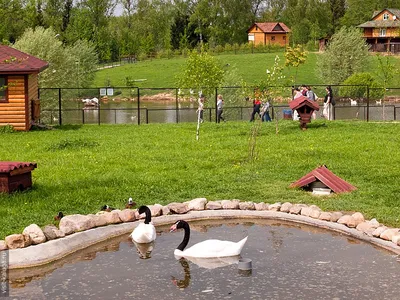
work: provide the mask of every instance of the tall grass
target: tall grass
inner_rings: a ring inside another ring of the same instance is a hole
[[[398,214],[400,203],[398,183],[400,156],[398,148],[400,140],[398,123],[333,122],[313,121],[307,131],[301,131],[297,122],[281,120],[279,125],[280,131],[276,136],[274,123],[262,123],[255,145],[257,153],[254,161],[249,161],[249,142],[252,124],[248,122],[206,123],[202,124],[199,142],[195,139],[196,127],[195,123],[134,125],[102,125],[68,126],[54,130],[8,133],[0,133],[0,161],[26,161],[37,162],[38,168],[33,171],[33,189],[12,194],[0,194],[0,239],[9,234],[22,232],[23,228],[32,223],[42,226],[53,222],[53,216],[59,211],[69,214],[79,213],[84,214],[97,212],[105,204],[121,209],[131,196],[139,204],[165,204],[175,201],[185,201],[198,197],[205,197],[210,200],[233,199],[272,202],[314,203],[327,210],[361,211],[369,218],[375,217],[387,225],[400,225]],[[358,188],[355,192],[327,197],[315,197],[306,192],[288,188],[289,184],[322,164],[326,164],[330,170]]]

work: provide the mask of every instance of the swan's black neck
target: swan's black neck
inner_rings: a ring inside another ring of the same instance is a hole
[[[184,236],[183,240],[179,246],[178,245],[177,249],[183,251],[187,245],[189,241],[190,235],[190,228],[188,223],[184,221],[180,221],[181,224],[178,225],[180,225],[179,227],[184,229]]]
[[[146,206],[141,206],[139,209],[139,214],[145,213],[145,220],[144,222],[145,224],[149,224],[151,221],[151,210]]]

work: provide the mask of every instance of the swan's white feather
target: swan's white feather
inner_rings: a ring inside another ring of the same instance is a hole
[[[213,257],[226,257],[239,255],[243,247],[247,240],[247,237],[236,243],[235,242],[218,240],[213,239],[204,241],[196,244],[191,247],[186,249],[182,251],[178,249],[175,249],[174,256],[185,257],[212,258]]]
[[[140,223],[133,231],[131,234],[132,239],[137,243],[149,243],[155,240],[156,238],[156,231],[154,225],[150,223],[151,224]]]

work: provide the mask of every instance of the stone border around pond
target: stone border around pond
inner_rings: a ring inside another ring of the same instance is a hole
[[[148,206],[152,212],[152,223],[156,226],[172,224],[178,220],[235,219],[274,219],[310,225],[335,231],[363,240],[386,249],[400,255],[400,228],[389,228],[381,224],[374,219],[366,221],[361,213],[357,212],[351,215],[340,212],[324,212],[315,205],[293,204],[288,202],[271,204],[264,203],[242,202],[238,200],[207,201],[206,198],[197,198],[184,203],[171,203],[165,206],[157,204]],[[33,224],[24,229],[23,234],[7,236],[5,241],[0,241],[0,249],[5,250],[9,248],[9,269],[15,269],[39,266],[58,260],[68,255],[108,239],[130,233],[139,223],[143,216],[139,216],[136,209],[127,209],[108,212],[100,212],[95,215],[70,215],[62,218],[58,228],[53,225],[46,226],[43,230],[38,226]]]

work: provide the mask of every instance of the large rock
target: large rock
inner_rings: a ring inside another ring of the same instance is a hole
[[[179,214],[186,214],[189,210],[188,205],[184,203],[180,203],[175,202],[168,204],[168,207],[172,213]]]
[[[7,250],[8,248],[6,242],[4,240],[0,240],[0,251]]]
[[[207,202],[207,199],[205,198],[197,198],[190,201],[186,202],[188,206],[189,210],[200,211],[204,210]]]
[[[24,238],[24,247],[28,247],[28,246],[32,245],[32,240],[29,234],[24,233],[22,234]]]
[[[321,213],[318,218],[319,220],[330,221],[331,219],[331,215],[333,215],[329,212],[321,212]]]
[[[102,214],[97,213],[94,215],[91,214],[87,215],[87,216],[91,218],[94,223],[94,226],[97,227],[101,227],[107,225],[107,219],[105,213],[106,212],[100,213]],[[133,211],[134,214],[135,212],[135,210],[131,210]]]
[[[239,205],[240,201],[238,200],[222,200],[221,203],[222,208],[225,209],[239,209]]]
[[[122,212],[119,210],[114,210],[110,212],[107,212],[104,214],[106,219],[107,224],[115,224],[120,223],[122,222],[119,216],[119,212]]]
[[[379,223],[375,220],[377,219],[375,219],[368,221],[359,223],[356,227],[356,229],[364,233],[369,236],[373,236],[373,232],[379,227]]]
[[[392,242],[397,245],[400,246],[400,234],[397,234],[392,237]]]
[[[131,222],[136,220],[135,211],[131,209],[125,209],[123,210],[118,212],[118,215],[121,221],[124,222]],[[162,209],[162,206],[161,207]]]
[[[71,234],[75,232],[84,231],[89,229],[95,227],[95,223],[93,217],[86,216],[86,215],[75,214],[73,215],[69,215],[65,216],[60,220],[59,227],[62,232],[66,235],[67,235]]]
[[[252,202],[248,201],[246,202],[240,202],[239,205],[240,210],[255,210],[255,204]]]
[[[280,209],[281,212],[284,212],[289,213],[291,208],[292,208],[293,204],[289,202],[284,202],[286,203],[283,203]]]
[[[303,216],[309,217],[311,213],[312,209],[311,207],[304,207],[301,209],[301,213],[299,213]]]
[[[320,209],[310,207],[311,209],[309,216],[310,217],[315,219],[319,219],[319,217],[321,214],[321,210],[318,210]]]
[[[13,234],[5,237],[5,242],[8,248],[9,249],[25,248],[25,242],[24,235],[22,234]]]
[[[205,207],[208,210],[217,210],[222,209],[222,206],[220,202],[216,201],[208,201]]]
[[[47,239],[48,240],[52,240],[63,237],[66,235],[54,225],[52,224],[48,225],[47,225],[43,228],[43,232]]]
[[[380,238],[386,240],[391,241],[393,237],[394,236],[399,234],[399,229],[397,228],[390,228],[388,229],[387,229],[381,233]]]
[[[171,215],[172,213],[168,206],[163,206],[162,209],[162,215]]]
[[[163,206],[159,204],[156,204],[148,206],[151,212],[151,216],[153,217],[157,217],[161,215],[162,215],[162,210]]]
[[[37,225],[36,224],[32,224],[28,226],[23,230],[23,234],[25,234],[29,235],[33,244],[40,244],[45,242],[46,241],[46,237],[43,232],[41,228]]]
[[[346,227],[355,228],[356,226],[356,222],[354,218],[350,215],[343,215],[337,222],[337,223],[342,224],[348,226]]]
[[[279,211],[281,207],[282,203],[281,205],[281,202],[279,202],[269,205],[268,209],[271,211]]]
[[[292,214],[296,214],[296,215],[300,214],[302,209],[308,205],[304,204],[294,204],[290,209],[289,213]]]
[[[357,213],[352,214],[352,216],[354,219],[356,223],[356,226],[361,223],[365,221],[365,219],[363,215],[359,212],[355,212]]]
[[[267,203],[262,202],[258,203],[255,203],[254,206],[255,206],[255,210],[260,211],[264,211],[268,210],[269,204]]]
[[[388,228],[385,226],[380,226],[374,230],[372,234],[375,237],[380,237],[380,235]]]
[[[331,215],[331,220],[329,221],[333,222],[337,222],[343,215],[343,213],[341,212],[332,212]]]

